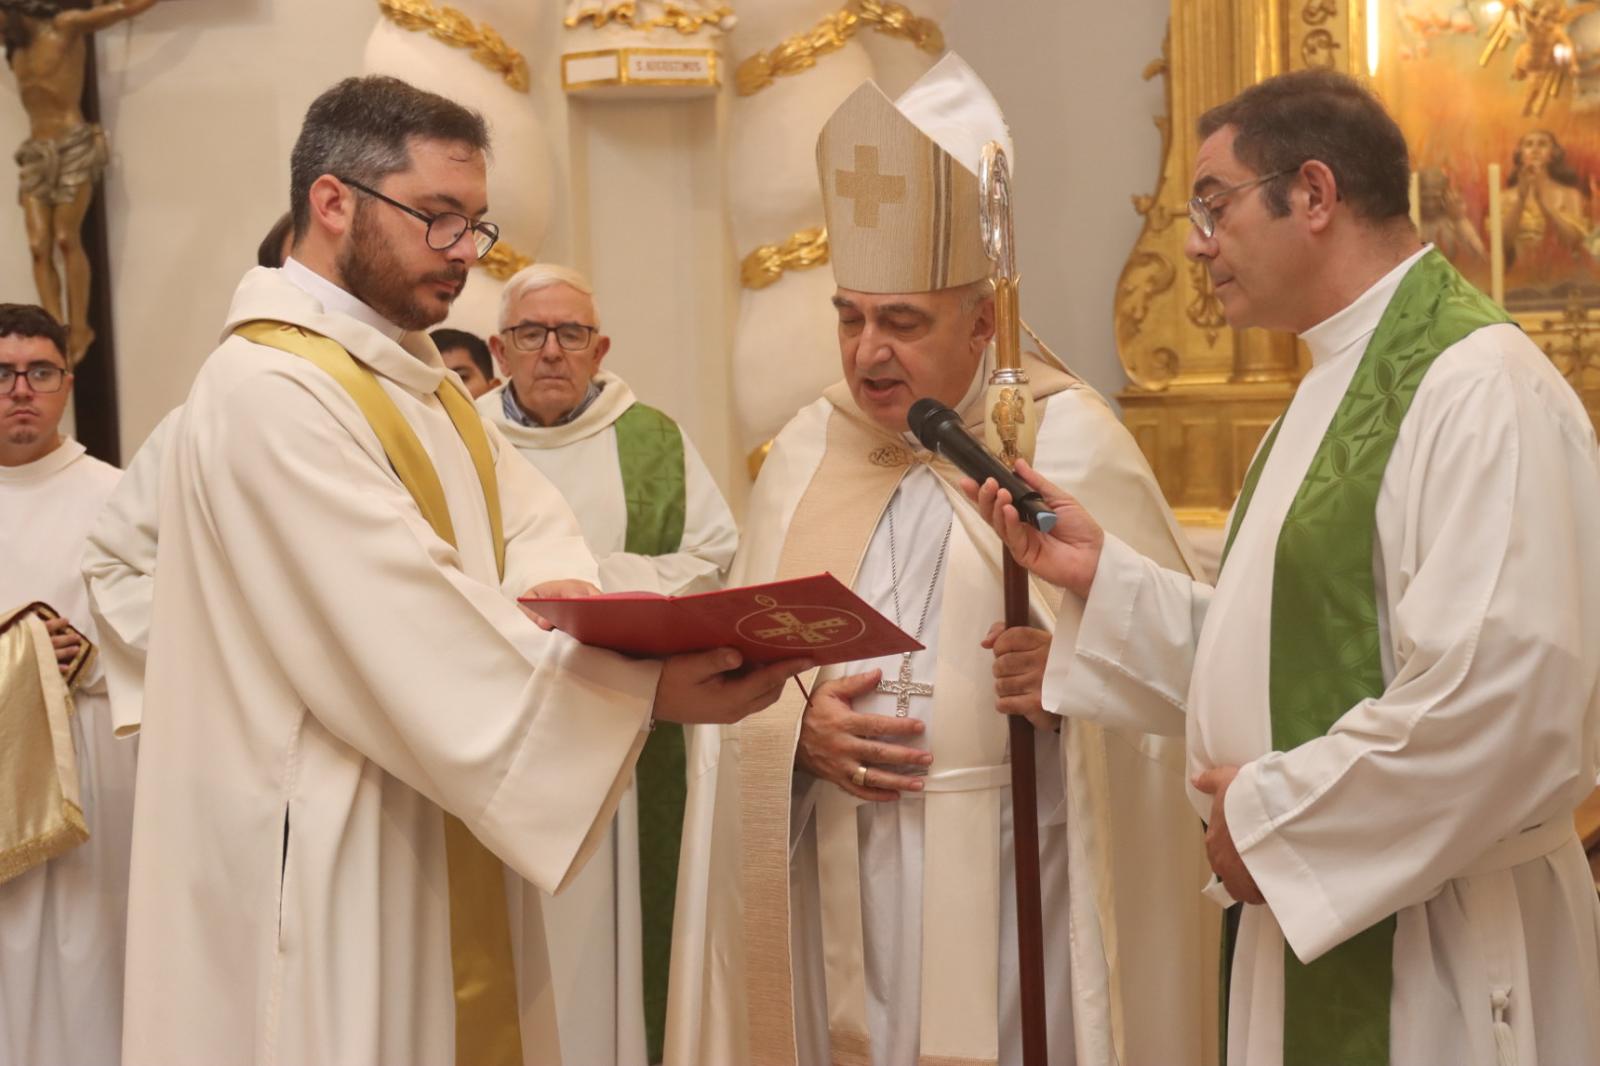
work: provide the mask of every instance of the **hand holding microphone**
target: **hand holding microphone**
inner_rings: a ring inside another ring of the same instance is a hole
[[[1039,475],[1025,462],[1019,462],[1017,472],[1010,471],[962,427],[959,417],[947,407],[927,398],[912,405],[907,423],[924,445],[948,458],[972,480],[962,485],[965,493],[976,504],[980,515],[994,527],[1017,562],[1031,573],[1087,599],[1104,543],[1104,530],[1078,502]]]
[[[908,426],[926,448],[943,456],[981,486],[985,480],[992,479],[1011,494],[1011,502],[1023,520],[1042,533],[1048,533],[1055,525],[1056,517],[1041,495],[1010,470],[964,427],[958,415],[951,408],[930,397],[914,401],[908,412]]]

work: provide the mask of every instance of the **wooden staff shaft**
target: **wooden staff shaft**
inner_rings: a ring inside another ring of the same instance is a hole
[[[1046,1066],[1048,1060],[1044,971],[1042,913],[1034,727],[1025,717],[1009,716],[1011,761],[1013,846],[1015,862],[1016,903],[1022,1036],[1022,1058],[1024,1066]],[[1029,625],[1029,593],[1027,572],[1007,554],[1004,563],[1005,624],[1009,628]]]

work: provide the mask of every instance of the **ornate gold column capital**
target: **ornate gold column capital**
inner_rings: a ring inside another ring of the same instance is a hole
[[[498,280],[506,281],[523,268],[532,265],[532,260],[520,252],[504,240],[499,240],[487,255],[479,259],[474,265]]]
[[[429,0],[378,0],[380,11],[402,29],[426,33],[452,47],[469,50],[476,61],[497,74],[514,90],[526,93],[529,89],[529,70],[524,56],[505,41],[497,31],[487,25],[479,25],[457,8],[437,6]]]
[[[755,290],[765,288],[779,280],[786,271],[810,269],[828,263],[829,249],[827,233],[825,227],[814,227],[798,231],[781,243],[760,246],[745,257],[741,264],[741,283],[745,288]]]
[[[662,13],[653,17],[640,19],[634,0],[608,0],[604,3],[591,3],[563,19],[563,25],[568,29],[576,29],[586,23],[597,29],[613,22],[635,30],[670,29],[684,36],[694,36],[707,26],[725,30],[731,28],[735,18],[734,9],[725,5],[710,9],[691,10],[683,4],[666,0],[661,5]]]

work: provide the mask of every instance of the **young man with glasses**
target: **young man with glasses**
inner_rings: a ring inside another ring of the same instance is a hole
[[[1187,735],[1196,811],[1207,821],[1212,899],[1231,908],[1226,1052],[1230,1066],[1323,1063],[1407,1065],[1600,1062],[1600,906],[1572,817],[1600,771],[1600,575],[1591,556],[1600,538],[1600,457],[1585,408],[1540,349],[1419,237],[1408,216],[1408,151],[1401,132],[1373,95],[1344,75],[1307,71],[1269,79],[1201,117],[1188,255],[1208,270],[1230,324],[1294,331],[1308,347],[1313,365],[1244,477],[1215,589],[1158,569],[1031,471],[1059,518],[1049,538],[1019,527],[991,483],[976,495],[1025,565],[1086,603],[1076,652],[1051,658],[1044,702],[1066,714]]]
[[[85,841],[36,866],[23,851],[0,848],[0,870],[26,869],[0,884],[0,1065],[48,1062],[117,1063],[120,1057],[125,915],[136,745],[115,738],[104,678],[97,664],[73,670],[83,635],[95,646],[100,642],[78,566],[88,531],[121,474],[58,430],[74,381],[67,367],[67,332],[42,307],[0,303],[0,558],[0,618],[39,601],[61,616],[47,623],[61,671],[75,688],[69,722]],[[29,785],[54,782],[59,753],[22,744],[18,715],[38,712],[18,702],[13,673],[35,669],[28,661],[8,661],[0,666],[0,686],[6,693],[0,722],[0,811],[29,810]],[[1,817],[3,845],[17,846],[11,813]],[[37,845],[37,824],[27,836]]]
[[[481,398],[478,408],[574,507],[606,592],[641,590],[673,595],[719,588],[738,545],[738,530],[719,489],[688,436],[669,416],[638,401],[626,381],[600,365],[610,352],[610,338],[603,334],[592,286],[581,274],[564,266],[536,263],[513,276],[502,293],[499,332],[489,342],[507,383]],[[682,728],[666,724],[654,731],[638,763],[637,786],[624,799],[614,828],[615,847],[606,846],[567,892],[545,903],[564,1052],[570,1061],[640,1066],[660,1061],[666,1002],[666,984],[685,782]]]
[[[496,234],[486,216],[488,135],[480,115],[390,77],[344,80],[311,104],[291,159],[292,256],[281,270],[253,268],[237,288],[222,344],[206,359],[175,427],[163,465],[158,566],[150,631],[130,893],[124,1061],[144,1065],[252,1060],[517,1066],[559,1059],[538,893],[563,888],[597,848],[653,719],[732,721],[773,701],[795,662],[730,676],[739,656],[726,648],[654,662],[633,661],[540,629],[513,602],[521,592],[585,588],[597,575],[569,506],[479,415],[423,331],[441,321]]]

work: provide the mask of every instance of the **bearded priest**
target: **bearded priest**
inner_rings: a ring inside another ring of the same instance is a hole
[[[927,650],[847,663],[809,679],[810,700],[791,690],[772,710],[731,728],[694,731],[666,1061],[673,1064],[1020,1063],[1019,994],[1006,718],[999,714],[988,630],[1003,613],[999,542],[955,488],[958,475],[905,433],[912,401],[933,396],[979,424],[997,316],[978,224],[978,167],[985,142],[1011,143],[998,105],[970,67],[952,54],[894,102],[870,81],[852,93],[823,128],[816,150],[835,278],[842,380],[781,431],[756,483],[732,580],[740,584],[831,571]],[[1206,874],[1198,826],[1184,802],[1180,746],[1173,742],[1061,720],[1035,709],[1050,1062],[1204,1062],[1215,999],[1214,929],[1194,897]],[[1038,463],[1098,502],[1141,551],[1180,574],[1192,571],[1190,554],[1140,451],[1102,399],[1045,351],[1024,357],[1039,411]],[[1034,624],[1058,643],[1074,641],[1079,611],[1040,587],[1031,601]],[[1029,658],[1035,689],[1045,663],[1042,649]]]
[[[344,80],[312,103],[290,161],[295,251],[282,270],[253,269],[238,286],[219,347],[207,358],[174,428],[164,461],[156,572],[132,857],[124,1060],[143,1066],[260,1061],[519,1066],[560,1061],[536,886],[554,893],[569,882],[594,850],[628,781],[651,720],[730,722],[772,701],[794,663],[729,675],[739,656],[724,648],[655,662],[633,661],[538,628],[513,601],[524,590],[566,595],[598,576],[570,508],[481,416],[428,337],[498,233],[486,217],[488,132],[480,115],[390,77]]]

